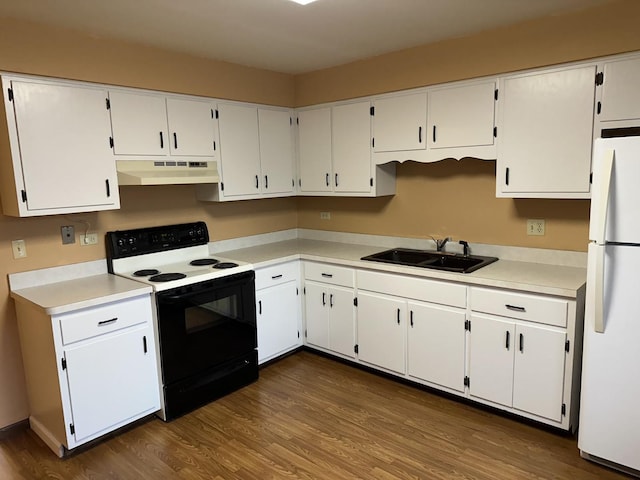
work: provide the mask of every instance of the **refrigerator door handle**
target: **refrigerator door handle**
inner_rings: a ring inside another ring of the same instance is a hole
[[[594,291],[595,295],[594,302],[594,329],[596,333],[604,333],[604,272],[605,250],[605,245],[594,245],[596,250],[595,254]]]
[[[604,245],[605,241],[606,222],[607,218],[608,208],[610,193],[610,187],[614,161],[615,157],[615,152],[612,148],[611,150],[606,150],[603,154],[600,172],[602,176],[601,181],[599,181],[598,188],[595,194],[597,198],[593,199],[599,203],[599,214],[597,218],[592,219],[595,225],[595,234],[593,240],[600,245]]]

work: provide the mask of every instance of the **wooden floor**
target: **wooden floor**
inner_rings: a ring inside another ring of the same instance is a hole
[[[0,479],[261,479],[485,479],[490,480],[513,479],[617,479],[626,477],[580,458],[575,439],[387,379],[308,352],[299,352],[261,370],[258,382],[170,423],[153,418],[127,431],[106,439],[61,461],[28,429],[0,442]]]

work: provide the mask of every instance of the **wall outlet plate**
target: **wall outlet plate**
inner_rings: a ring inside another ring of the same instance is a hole
[[[12,243],[12,247],[13,255],[14,259],[17,259],[27,257],[26,244],[24,240],[13,240]]]
[[[62,226],[61,229],[62,244],[71,244],[75,243],[75,234],[74,227],[72,226]]]
[[[97,244],[98,242],[98,234],[96,233],[89,233],[85,234],[81,234],[80,237],[80,242],[82,246],[93,245]]]
[[[323,220],[330,220],[331,218],[331,213],[329,212],[320,212],[320,219]]]
[[[534,236],[545,236],[545,219],[527,219],[527,235]]]

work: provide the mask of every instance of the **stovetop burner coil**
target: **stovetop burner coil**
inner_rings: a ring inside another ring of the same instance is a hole
[[[237,263],[229,262],[221,262],[214,265],[213,264],[213,268],[218,269],[224,269],[236,267],[239,265]]]
[[[135,276],[140,276],[138,277],[147,276],[156,275],[160,273],[160,271],[156,269],[143,269],[141,270],[136,271],[132,274]]]
[[[190,265],[195,266],[202,266],[218,264],[219,260],[211,258],[203,258],[201,259],[196,259],[190,262]]]

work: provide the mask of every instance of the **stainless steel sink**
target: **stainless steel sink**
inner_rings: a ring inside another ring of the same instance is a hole
[[[470,255],[466,256],[458,254],[425,250],[420,250],[400,248],[395,248],[363,257],[362,260],[434,269],[462,273],[470,273],[498,260],[496,257],[490,257]]]

